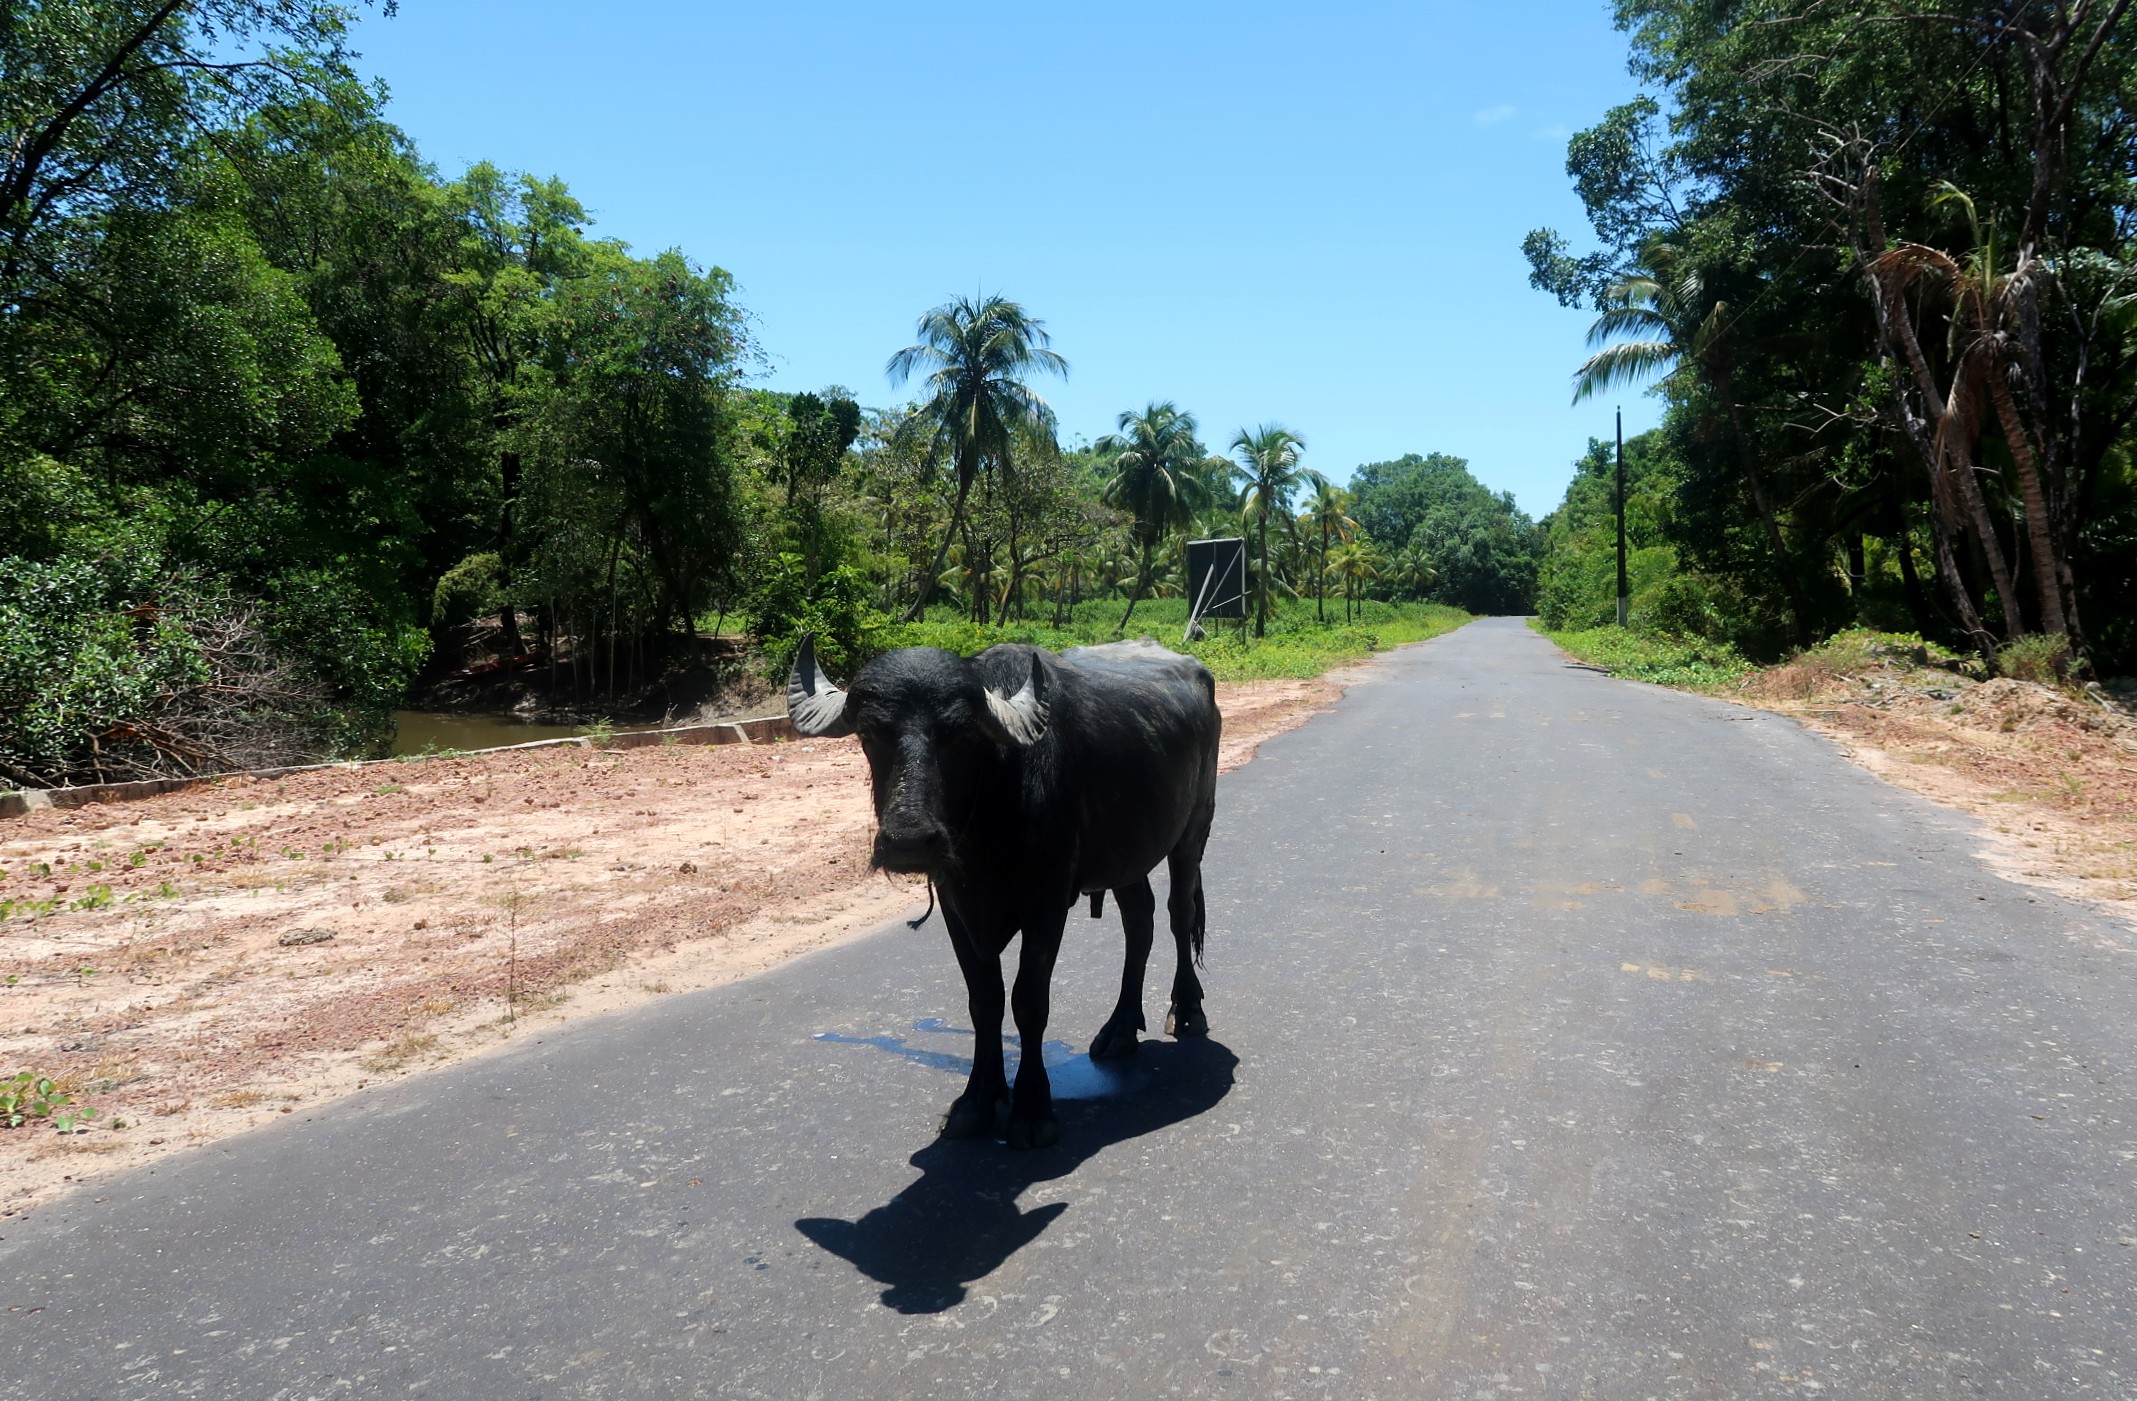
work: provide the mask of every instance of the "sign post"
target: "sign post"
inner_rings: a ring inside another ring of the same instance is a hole
[[[1223,538],[1187,542],[1189,613],[1182,643],[1194,639],[1200,619],[1204,617],[1246,619],[1246,541],[1242,538]]]

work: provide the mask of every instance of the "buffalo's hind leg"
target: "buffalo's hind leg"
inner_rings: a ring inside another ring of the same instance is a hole
[[[964,1138],[993,1132],[998,1107],[1007,1094],[1002,1037],[1004,994],[999,955],[978,948],[967,926],[945,902],[942,913],[968,990],[968,1006],[974,1030],[973,1068],[966,1089],[952,1102],[940,1130],[945,1137]]]
[[[1194,968],[1202,953],[1206,929],[1206,907],[1201,875],[1201,860],[1209,829],[1209,819],[1206,815],[1168,857],[1170,883],[1167,912],[1177,951],[1177,966],[1165,1031],[1178,1038],[1207,1036],[1209,1028],[1203,1005],[1204,992]]]
[[[1137,1033],[1146,1028],[1142,1004],[1146,967],[1154,938],[1155,897],[1147,877],[1114,890],[1126,936],[1126,949],[1121,988],[1116,1008],[1093,1040],[1089,1054],[1095,1060],[1123,1057],[1134,1054],[1139,1046]]]

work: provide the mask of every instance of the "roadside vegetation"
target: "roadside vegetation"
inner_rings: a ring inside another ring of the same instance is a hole
[[[1673,637],[1609,625],[1577,630],[1554,630],[1534,620],[1531,625],[1572,656],[1615,675],[1678,688],[1700,690],[1722,687],[1737,681],[1754,669],[1732,646],[1695,637]]]
[[[2124,675],[2137,661],[2137,477],[2131,456],[2137,412],[2137,124],[2137,51],[2128,4],[2058,3],[1957,10],[1898,0],[1769,5],[1754,22],[1723,23],[1695,0],[1627,0],[1616,12],[1642,93],[1570,139],[1566,167],[1587,212],[1592,239],[1538,228],[1524,242],[1533,286],[1593,315],[1590,358],[1568,368],[1570,397],[1600,404],[1646,386],[1665,400],[1662,426],[1625,443],[1631,622],[1644,641],[1598,636],[1567,646],[1618,665],[1691,678],[1733,665],[1728,654],[1767,664],[1854,629],[1922,636],[1995,674]],[[1536,605],[1553,636],[1576,638],[1616,621],[1613,443],[1590,441],[1562,505],[1547,519]]]
[[[496,679],[562,722],[599,721],[690,669],[779,671],[801,630],[816,631],[834,668],[901,641],[1180,634],[1187,537],[1252,539],[1250,641],[1216,630],[1199,649],[1224,676],[1295,676],[1443,626],[1455,613],[1527,609],[1540,542],[1534,524],[1452,458],[1417,455],[1361,468],[1317,462],[1297,425],[1200,426],[1185,407],[1154,397],[1093,442],[1062,442],[1044,391],[1068,366],[1035,310],[992,294],[917,309],[912,343],[886,346],[885,394],[839,385],[793,394],[762,387],[769,359],[727,270],[681,249],[647,252],[601,236],[565,182],[478,164],[441,172],[392,123],[346,47],[366,9],[212,0],[154,7],[88,0],[28,9],[0,29],[0,784],[33,787],[381,754],[410,695],[449,682],[472,694]]]
[[[1358,600],[1352,620],[1329,625],[1316,620],[1311,601],[1283,598],[1272,607],[1265,637],[1240,636],[1233,625],[1209,621],[1203,639],[1182,641],[1189,601],[1175,596],[1145,604],[1137,612],[1135,633],[1151,634],[1167,646],[1199,657],[1220,682],[1315,677],[1334,667],[1362,660],[1373,652],[1438,636],[1471,620],[1472,614],[1447,604]],[[1111,601],[1081,605],[1062,627],[1036,626],[993,627],[948,620],[889,626],[872,639],[879,649],[902,646],[937,646],[968,654],[1007,640],[1056,649],[1115,640]]]

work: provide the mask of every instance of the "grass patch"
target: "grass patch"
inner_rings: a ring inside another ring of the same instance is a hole
[[[1695,639],[1655,637],[1612,626],[1576,631],[1550,631],[1533,619],[1530,626],[1578,660],[1606,669],[1612,675],[1680,688],[1702,690],[1734,684],[1756,668],[1727,644]]]
[[[1317,621],[1312,601],[1282,599],[1269,620],[1266,637],[1239,639],[1236,623],[1211,620],[1205,640],[1181,643],[1189,602],[1179,598],[1148,601],[1137,608],[1125,636],[1152,636],[1169,648],[1197,656],[1219,681],[1314,677],[1387,648],[1437,637],[1472,620],[1470,613],[1440,604],[1367,602],[1350,623],[1341,622],[1341,604],[1332,604],[1330,621]],[[1079,605],[1061,628],[1038,622],[990,626],[957,619],[938,609],[927,621],[886,626],[869,639],[879,651],[908,646],[935,646],[969,656],[999,643],[1022,643],[1054,650],[1113,641],[1123,603],[1098,599]]]
[[[418,1059],[426,1058],[436,1051],[439,1043],[436,1035],[411,1033],[391,1040],[377,1052],[362,1059],[359,1063],[364,1069],[376,1073],[390,1072]]]

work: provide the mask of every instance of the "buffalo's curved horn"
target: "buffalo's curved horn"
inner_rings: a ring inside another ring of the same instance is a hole
[[[818,669],[814,653],[813,634],[803,634],[790,673],[787,694],[788,714],[796,730],[803,735],[813,737],[836,737],[852,734],[854,726],[847,713],[847,694]]]
[[[997,742],[1027,748],[1045,734],[1050,720],[1050,710],[1046,695],[1046,680],[1038,655],[1035,651],[1031,656],[1030,676],[1024,686],[1012,696],[1005,697],[990,687],[983,689],[988,714],[982,717],[982,725]]]

